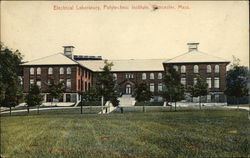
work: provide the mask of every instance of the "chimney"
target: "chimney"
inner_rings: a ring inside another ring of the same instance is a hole
[[[198,47],[199,43],[187,43],[187,44],[189,47],[189,52],[194,50],[198,50]]]
[[[64,55],[68,57],[69,58],[73,59],[73,48],[76,48],[73,46],[63,46],[64,48]]]

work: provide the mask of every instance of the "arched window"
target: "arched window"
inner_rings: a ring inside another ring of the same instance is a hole
[[[39,66],[37,69],[37,75],[40,75],[41,73],[41,68]]]
[[[154,79],[154,73],[150,73],[150,79]]]
[[[117,74],[115,72],[113,75],[114,80],[117,80]]]
[[[30,75],[34,75],[34,68],[30,68]]]
[[[158,73],[158,79],[162,79],[162,73]]]
[[[61,66],[59,72],[60,70],[60,74],[64,74],[64,68],[62,67]]]
[[[186,67],[187,66],[183,65],[181,67],[181,73],[186,73]]]
[[[142,73],[142,80],[146,80],[146,73]]]
[[[49,67],[48,72],[48,74],[53,74],[53,68]]]
[[[71,74],[71,68],[69,66],[67,69],[67,74]]]
[[[220,69],[219,65],[215,65],[215,73],[219,73],[220,72],[219,67]]]
[[[177,72],[178,70],[178,66],[174,65],[173,67]]]
[[[207,65],[207,73],[211,73],[211,65]]]
[[[194,73],[199,73],[199,69],[198,65],[194,65]]]

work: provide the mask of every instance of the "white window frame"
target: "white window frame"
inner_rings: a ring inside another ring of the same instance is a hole
[[[199,66],[198,65],[194,65],[193,70],[194,73],[199,73]]]
[[[193,78],[193,85],[196,85],[197,83],[197,78]]]
[[[220,79],[217,77],[215,77],[214,80],[214,88],[220,88]]]
[[[48,73],[49,75],[53,74],[53,68],[51,67],[48,68]]]
[[[207,73],[211,73],[212,71],[212,69],[211,65],[207,65]]]
[[[67,89],[71,89],[72,84],[71,83],[71,79],[67,79],[66,81],[66,85]]]
[[[36,83],[39,88],[41,88],[41,80],[37,80],[39,81],[36,81]]]
[[[215,65],[214,73],[215,71],[215,73],[219,73],[220,71],[220,66],[219,65]]]
[[[172,67],[177,71],[178,71],[178,67],[179,66],[175,65]]]
[[[158,83],[158,92],[162,91],[163,88],[162,83]]]
[[[35,71],[33,67],[31,67],[30,70],[30,75],[34,75],[34,71]]]
[[[41,75],[41,68],[39,66],[37,69],[37,75]]]
[[[187,66],[183,65],[181,67],[181,73],[186,73],[186,67]]]
[[[62,67],[60,67],[59,71],[60,75],[64,74],[64,68]]]
[[[154,83],[150,83],[150,92],[154,92],[155,87]]]
[[[150,73],[150,78],[151,80],[154,79],[154,73]]]
[[[67,74],[71,74],[71,68],[69,67],[67,67],[66,72],[67,70]]]
[[[186,86],[186,78],[181,78],[181,83],[185,88]]]
[[[158,79],[162,79],[162,73],[158,73]]]
[[[113,75],[114,80],[117,80],[117,74],[115,72]]]
[[[208,84],[208,88],[212,88],[212,80],[209,76],[209,78],[206,78],[206,83]]]
[[[147,77],[146,73],[142,73],[142,80],[146,80],[147,78]]]

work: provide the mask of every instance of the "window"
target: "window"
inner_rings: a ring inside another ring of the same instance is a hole
[[[150,83],[150,91],[153,92],[154,92],[154,83]]]
[[[158,86],[158,91],[162,91],[162,83],[159,83]]]
[[[173,67],[177,72],[178,70],[178,66],[174,65]]]
[[[69,66],[67,69],[67,74],[71,74],[71,68]]]
[[[214,80],[214,88],[219,88],[220,87],[219,84],[220,86],[219,82],[220,82],[218,77],[215,77]]]
[[[36,83],[39,88],[41,88],[41,80],[37,80]]]
[[[150,79],[154,79],[154,73],[150,73]]]
[[[142,80],[146,80],[146,73],[142,73]]]
[[[60,74],[64,74],[64,68],[62,67],[61,66],[59,72],[60,70]]]
[[[212,84],[211,78],[207,78],[206,81],[208,85],[208,88],[211,88],[211,82]]]
[[[37,69],[37,75],[40,75],[41,73],[41,68],[39,66]]]
[[[60,79],[59,82],[64,84],[64,79]]]
[[[117,74],[115,72],[113,75],[114,80],[117,80]]]
[[[158,73],[158,79],[162,79],[162,73]]]
[[[30,79],[30,88],[34,83],[34,79]]]
[[[130,75],[126,74],[126,79],[130,77],[128,76]]]
[[[207,65],[207,73],[211,73],[211,65]]]
[[[186,78],[181,78],[181,83],[185,88],[186,84]]]
[[[30,68],[30,75],[34,75],[34,68]]]
[[[199,69],[198,65],[194,65],[194,73],[199,73]]]
[[[67,89],[71,89],[71,79],[67,79],[66,85]]]
[[[193,78],[193,85],[196,85],[197,83],[197,78]]]
[[[132,73],[130,78],[134,78],[134,75]]]
[[[186,67],[187,66],[183,65],[181,67],[181,73],[186,73]]]
[[[48,72],[49,76],[51,74],[53,74],[53,68],[49,67]]]
[[[215,65],[215,73],[219,73],[220,72],[219,67],[220,69],[219,65]]]

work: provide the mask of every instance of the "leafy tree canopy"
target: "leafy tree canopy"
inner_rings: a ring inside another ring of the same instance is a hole
[[[14,51],[13,51],[5,46],[1,43],[0,46],[0,95],[0,105],[3,106],[8,107],[12,107],[18,104],[20,99],[22,98],[22,88],[20,82],[20,80],[18,76],[20,75],[20,65],[22,60],[22,56],[20,52],[18,50]]]
[[[149,101],[152,97],[152,93],[151,93],[147,84],[145,83],[139,83],[141,84],[137,84],[135,88],[136,97],[135,98],[136,101],[141,102]]]

